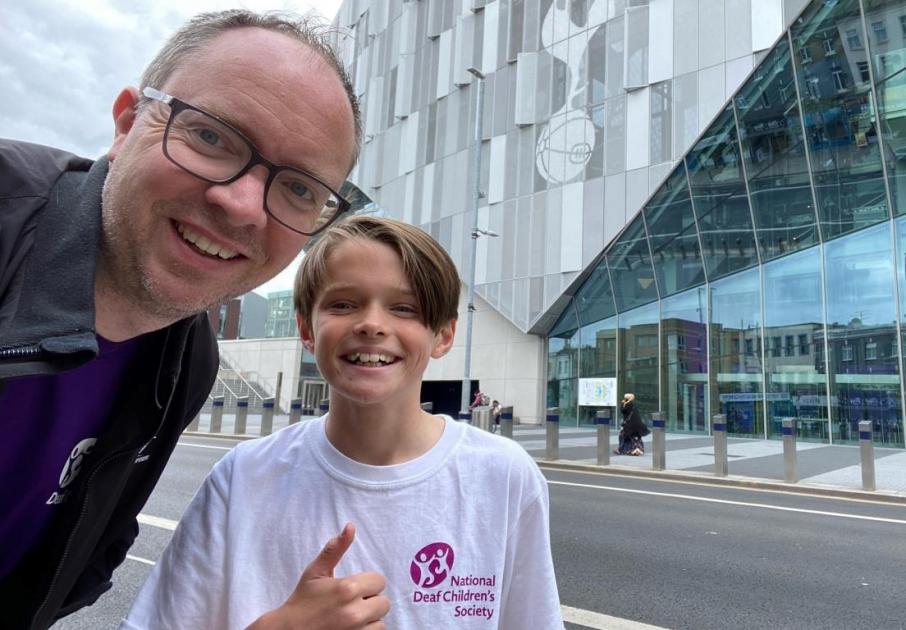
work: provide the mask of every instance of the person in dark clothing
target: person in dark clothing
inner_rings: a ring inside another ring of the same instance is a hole
[[[650,430],[644,422],[635,404],[635,396],[631,393],[625,393],[622,401],[621,408],[623,420],[619,434],[619,446],[613,453],[618,454],[639,456],[644,454],[644,448],[643,437],[649,434]]]
[[[93,602],[111,586],[110,578],[138,534],[137,516],[159,478],[181,432],[202,407],[218,370],[218,350],[205,309],[258,287],[292,262],[311,235],[325,228],[350,206],[337,192],[356,160],[361,133],[356,98],[341,64],[316,26],[286,15],[227,11],[199,15],[174,34],[147,68],[138,88],[124,88],[113,104],[114,139],[107,155],[93,162],[59,150],[11,140],[0,140],[0,420],[4,435],[0,445],[0,627],[45,629],[59,618]]]

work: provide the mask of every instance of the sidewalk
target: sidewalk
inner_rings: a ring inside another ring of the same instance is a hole
[[[546,461],[546,428],[542,426],[515,426],[513,438],[540,463],[555,467],[587,469],[618,474],[633,474],[754,487],[817,492],[873,500],[893,501],[906,503],[906,451],[898,449],[874,448],[876,492],[863,492],[859,446],[835,446],[797,441],[797,468],[800,481],[796,484],[784,483],[783,446],[782,440],[767,440],[728,438],[727,443],[729,477],[723,478],[715,477],[713,438],[705,436],[666,433],[666,471],[654,471],[652,467],[651,436],[645,437],[646,455],[637,457],[612,454],[617,445],[616,431],[610,431],[611,466],[597,467],[597,433],[594,427],[560,427],[559,446],[559,459],[554,462]]]

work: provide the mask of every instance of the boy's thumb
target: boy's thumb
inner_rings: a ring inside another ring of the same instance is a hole
[[[355,528],[351,523],[347,523],[339,535],[329,540],[316,557],[306,568],[302,573],[301,581],[313,579],[334,577],[334,569],[354,540]]]

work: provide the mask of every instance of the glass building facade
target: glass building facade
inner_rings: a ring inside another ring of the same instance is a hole
[[[821,0],[811,2],[770,50],[637,214],[582,274],[548,337],[547,405],[561,409],[561,422],[588,423],[597,409],[578,405],[579,378],[616,377],[620,392],[633,391],[644,413],[662,410],[669,430],[707,435],[713,414],[726,414],[730,435],[779,439],[782,418],[798,418],[801,439],[827,443],[857,443],[859,420],[873,421],[876,443],[904,447],[903,334],[906,324],[906,1]]]

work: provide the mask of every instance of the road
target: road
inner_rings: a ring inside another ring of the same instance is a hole
[[[900,569],[906,562],[906,506],[628,477],[543,469],[550,484],[552,544],[562,603],[567,606],[568,628],[642,628],[644,624],[667,628],[713,629],[738,628],[904,628]],[[143,513],[141,533],[126,562],[116,571],[114,588],[95,605],[61,621],[53,627],[63,630],[115,628],[151,567],[168,541],[174,525],[209,469],[233,443],[228,440],[187,437],[182,440]]]

